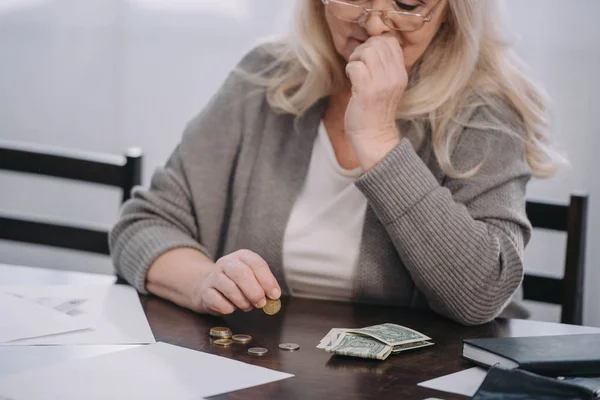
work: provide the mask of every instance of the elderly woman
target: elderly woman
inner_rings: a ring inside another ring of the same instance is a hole
[[[110,236],[112,254],[117,271],[142,293],[150,292],[200,313],[229,314],[238,309],[248,311],[284,294],[338,301],[368,302],[434,310],[465,325],[480,324],[496,318],[508,304],[523,278],[523,249],[531,234],[525,211],[525,188],[532,175],[549,176],[555,171],[556,158],[548,146],[544,97],[518,68],[519,62],[504,38],[496,0],[298,0],[293,31],[286,38],[263,44],[246,55],[203,111],[188,125],[182,139],[164,168],[156,170],[149,189],[136,189]]]

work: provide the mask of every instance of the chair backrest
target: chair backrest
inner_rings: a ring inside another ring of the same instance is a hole
[[[585,258],[587,223],[588,195],[572,195],[568,205],[534,202],[527,202],[526,210],[529,219],[533,227],[567,233],[567,244],[564,274],[562,278],[556,278],[530,273],[525,274],[523,285],[524,299],[560,305],[562,306],[561,315],[561,323],[581,325],[583,317]]]
[[[76,152],[36,145],[0,142],[0,170],[19,172],[106,185],[123,189],[122,202],[129,200],[133,186],[141,185],[142,153],[139,148],[131,148],[122,156]],[[84,226],[75,226],[71,224],[30,219],[18,219],[11,216],[0,214],[0,239],[71,249],[107,255],[109,254],[108,239],[108,232],[106,228],[88,225]]]

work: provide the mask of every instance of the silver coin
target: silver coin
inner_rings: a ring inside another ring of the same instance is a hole
[[[252,355],[261,356],[265,355],[268,353],[268,349],[260,347],[254,347],[248,349],[248,353]]]
[[[296,351],[300,349],[300,347],[298,344],[294,343],[283,343],[278,345],[281,350],[290,351]]]

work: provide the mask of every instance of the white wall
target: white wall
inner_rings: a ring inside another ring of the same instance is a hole
[[[256,2],[249,0],[1,0],[0,8],[0,139],[34,142],[95,151],[119,153],[129,146],[141,146],[145,154],[144,178],[147,184],[155,166],[163,163],[179,139],[185,123],[198,112],[242,55],[251,48],[260,37],[283,31],[291,4],[290,0],[273,2],[267,7],[255,7]],[[118,215],[119,191],[94,188],[82,188],[78,185],[0,172],[0,210],[111,224]],[[0,262],[112,273],[109,259],[72,252],[0,242]],[[63,195],[66,191],[71,195],[67,200]]]
[[[534,75],[543,83],[554,103],[554,132],[570,161],[572,167],[551,180],[534,181],[529,190],[530,197],[567,202],[570,192],[582,191],[590,194],[591,201],[589,213],[585,316],[585,323],[600,326],[600,293],[597,289],[600,281],[600,249],[595,244],[600,241],[600,179],[593,163],[596,158],[595,153],[600,146],[600,111],[597,98],[600,93],[600,26],[596,18],[600,13],[600,2],[593,0],[577,0],[569,2],[569,7],[565,10],[564,3],[557,0],[507,0],[514,25],[521,34],[518,51],[530,66]],[[526,264],[530,269],[560,275],[564,264],[565,250],[565,236],[557,233],[536,232],[527,252]],[[545,306],[536,308],[536,317],[557,318],[559,314],[559,307]]]
[[[98,151],[119,153],[129,146],[140,145],[146,153],[144,175],[147,183],[155,165],[162,164],[179,139],[184,124],[202,107],[235,63],[260,37],[283,31],[294,1],[208,0],[3,0],[0,4],[0,139],[28,141]],[[600,250],[593,245],[600,239],[600,181],[593,170],[594,150],[600,146],[600,119],[595,99],[600,87],[596,72],[600,70],[600,29],[596,19],[600,12],[598,0],[574,0],[566,12],[563,0],[507,0],[516,28],[523,35],[519,50],[555,101],[555,130],[574,168],[549,181],[535,181],[530,188],[530,197],[565,201],[572,190],[586,190],[592,196],[588,252],[586,323],[600,326],[600,295],[595,289],[600,278]],[[117,214],[118,192],[3,173],[0,178],[0,210],[23,213],[33,213],[112,224]],[[0,243],[0,262],[111,273],[110,262],[104,258],[20,245]],[[560,274],[564,258],[564,237],[557,234],[536,234],[527,253],[528,268]],[[536,316],[556,319],[557,309],[547,307],[536,311]]]

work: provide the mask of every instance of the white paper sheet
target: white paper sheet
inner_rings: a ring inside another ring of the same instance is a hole
[[[58,311],[6,294],[0,293],[0,343],[5,343],[18,339],[29,338],[60,333],[82,330],[92,326],[89,321],[79,320]]]
[[[487,370],[479,367],[475,367],[466,370],[444,376],[420,383],[417,385],[424,387],[441,391],[472,397],[477,391],[483,382],[487,374]]]
[[[45,305],[56,306],[60,299],[78,303],[73,307],[63,307],[63,310],[68,310],[69,317],[94,328],[81,331],[22,340],[12,341],[10,345],[62,345],[121,344],[139,344],[154,343],[155,341],[137,294],[134,288],[123,285],[57,285],[53,286],[0,286],[0,292],[8,293],[21,296],[33,302],[45,302],[41,300],[46,298]]]
[[[6,346],[0,345],[0,376],[18,373],[34,369],[62,363],[73,360],[89,358],[118,351],[122,351],[140,346],[141,345],[85,345],[55,346]]]
[[[154,344],[82,360],[78,360],[0,378],[0,395],[13,400],[39,400],[56,399],[67,400],[96,399],[133,400],[188,400],[197,399],[268,383],[292,377],[292,375],[224,358],[163,343]]]

